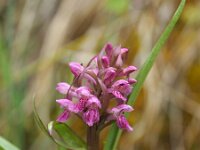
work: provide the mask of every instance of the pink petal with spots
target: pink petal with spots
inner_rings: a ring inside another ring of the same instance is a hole
[[[66,122],[66,121],[70,116],[70,112],[68,110],[64,110],[64,112],[59,115],[56,121],[58,122],[62,122],[62,123]]]
[[[128,131],[133,131],[133,129],[129,124],[125,117],[122,115],[117,118],[117,123],[118,127],[122,129],[126,129]]]
[[[127,101],[127,97],[126,99],[119,91],[112,91],[112,93],[115,97],[124,101]]]
[[[96,123],[99,122],[100,117],[99,112],[97,109],[89,109],[84,113],[83,114],[83,119],[86,123],[88,126],[92,126]]]

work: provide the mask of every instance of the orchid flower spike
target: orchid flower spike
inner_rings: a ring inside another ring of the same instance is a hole
[[[73,62],[69,63],[69,67],[71,71],[74,76],[74,80],[72,85],[64,82],[57,83],[56,90],[66,96],[62,99],[56,100],[56,101],[64,111],[58,116],[57,121],[60,122],[66,122],[71,115],[73,113],[79,116],[84,121],[87,126],[91,127],[95,125],[97,126],[103,125],[110,121],[114,120],[119,128],[124,129],[128,131],[132,131],[133,129],[129,124],[124,114],[132,111],[134,109],[129,105],[127,103],[128,99],[127,98],[133,90],[133,87],[136,82],[137,81],[129,76],[133,73],[138,69],[134,66],[125,66],[125,62],[128,52],[128,48],[121,48],[121,46],[113,47],[112,44],[106,44],[98,55],[94,57],[89,61],[88,65],[83,65],[77,62]],[[112,101],[116,101],[115,106],[111,105]]]

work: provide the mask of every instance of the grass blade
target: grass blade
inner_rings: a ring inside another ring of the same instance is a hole
[[[0,150],[2,148],[4,150],[19,150],[19,148],[18,148],[6,140],[2,137],[0,135]]]
[[[146,60],[139,72],[136,78],[137,79],[137,83],[134,88],[134,92],[130,95],[128,102],[129,105],[133,105],[137,97],[138,96],[144,82],[149,72],[152,67],[154,62],[162,47],[164,45],[173,29],[178,20],[179,19],[185,5],[185,1],[187,0],[182,0],[179,5],[175,13],[164,31],[156,43],[147,59]],[[122,132],[115,124],[113,124],[107,138],[106,142],[104,146],[104,150],[115,150]],[[126,116],[128,116],[127,113]]]

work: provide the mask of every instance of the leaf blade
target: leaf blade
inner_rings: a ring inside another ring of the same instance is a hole
[[[0,148],[3,148],[3,150],[19,150],[19,148],[18,148],[8,141],[2,137],[0,135]]]
[[[76,139],[80,145],[77,146],[77,145],[68,144],[66,141],[63,141],[56,138],[52,136],[51,131],[56,127],[59,132],[61,131],[60,126],[59,128],[59,123],[55,122],[50,122],[48,125],[48,130],[45,126],[39,116],[36,110],[35,98],[33,99],[34,105],[34,110],[35,120],[38,125],[43,132],[44,133],[55,143],[59,146],[60,146],[67,149],[72,149],[76,148],[78,150],[85,150],[86,145],[82,139],[75,134],[76,133],[71,131],[73,130],[66,124],[64,124],[65,128],[64,132],[63,129],[61,134],[60,132],[60,138],[64,138],[61,136],[65,136],[65,140],[66,140],[66,135],[65,135],[66,133],[69,134],[68,132],[70,132],[71,137],[74,137],[70,139],[73,144],[77,142],[72,142],[72,140],[75,140]]]
[[[66,124],[62,123],[54,122],[53,127],[57,133],[66,143],[69,147],[74,148],[78,150],[79,149],[86,149],[86,145],[84,141]]]

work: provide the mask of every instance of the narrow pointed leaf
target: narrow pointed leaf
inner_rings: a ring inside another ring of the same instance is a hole
[[[43,132],[44,133],[55,143],[59,146],[64,148],[67,149],[73,149],[82,150],[86,149],[85,146],[86,148],[84,141],[75,134],[69,126],[65,124],[63,125],[62,125],[58,123],[50,122],[48,125],[48,130],[46,127],[43,123],[38,114],[36,110],[35,99],[34,97],[34,110],[35,120],[38,125]],[[54,130],[56,131],[59,136],[60,137],[54,137],[52,133]]]
[[[137,97],[138,96],[144,82],[149,72],[152,67],[154,62],[162,47],[164,45],[173,29],[178,20],[179,19],[185,5],[185,1],[187,0],[182,0],[179,5],[174,15],[170,21],[168,25],[162,34],[153,48],[150,54],[143,65],[138,74],[136,78],[137,79],[137,83],[134,88],[134,90],[130,96],[128,103],[129,105],[133,105]],[[107,137],[107,139],[104,146],[104,150],[115,150],[117,146],[119,139],[122,133],[122,129],[121,131],[115,124],[113,124]],[[128,116],[127,113],[126,116]]]
[[[0,135],[0,149],[7,150],[19,150],[19,148],[18,148],[2,137]]]
[[[53,138],[55,139],[55,132],[59,137],[61,142],[65,143],[66,147],[73,149],[82,150],[86,149],[86,145],[84,141],[70,128],[67,124],[55,122],[51,121],[53,122],[50,122],[48,126],[48,130],[49,130]]]

